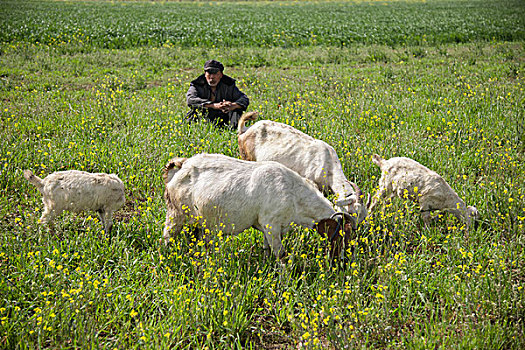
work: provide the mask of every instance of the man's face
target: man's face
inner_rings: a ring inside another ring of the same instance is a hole
[[[220,71],[213,73],[209,71],[205,71],[205,76],[208,83],[211,87],[216,87],[223,76],[223,73]]]

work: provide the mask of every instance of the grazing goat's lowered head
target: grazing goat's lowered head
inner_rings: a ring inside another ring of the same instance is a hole
[[[350,245],[350,241],[352,238],[352,233],[357,224],[355,218],[344,212],[336,212],[328,219],[321,220],[315,227],[318,232],[326,237],[330,244],[330,257],[334,260],[342,256],[341,253],[344,248],[348,249]]]

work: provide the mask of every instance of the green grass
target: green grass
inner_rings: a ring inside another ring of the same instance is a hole
[[[448,0],[418,1],[342,1],[210,2],[120,2],[67,1],[63,3],[35,1],[10,1],[0,3],[2,24],[0,34],[0,42],[26,42],[55,45],[67,51],[82,50],[92,47],[121,49],[142,46],[211,47],[279,47],[329,46],[342,47],[356,43],[398,45],[458,43],[480,40],[514,40],[523,39],[525,35],[525,9],[521,0],[485,1]]]
[[[0,348],[259,348],[263,349],[308,348],[502,348],[524,348],[525,245],[524,86],[525,46],[523,23],[525,6],[519,1],[450,1],[416,2],[168,2],[0,2],[0,276]],[[478,207],[483,218],[479,229],[469,232],[454,217],[446,216],[431,228],[422,226],[416,205],[398,199],[387,205],[355,234],[352,259],[346,267],[331,267],[326,258],[326,243],[315,232],[295,227],[283,240],[291,259],[285,267],[263,256],[261,233],[250,229],[233,238],[212,232],[208,247],[184,234],[168,249],[159,245],[165,214],[161,168],[172,157],[213,151],[238,158],[236,133],[215,129],[206,123],[184,124],[186,89],[209,57],[219,59],[251,99],[250,110],[259,110],[262,118],[285,122],[335,147],[346,175],[368,193],[375,192],[380,174],[369,156],[410,156],[441,174],[467,203]],[[117,173],[126,185],[127,205],[115,215],[115,229],[108,238],[93,213],[63,215],[57,220],[54,233],[40,226],[41,196],[21,175],[26,167],[43,176],[58,170],[73,169]],[[216,7],[233,16],[234,27],[220,28],[226,17],[209,15]],[[175,33],[186,33],[191,24],[195,28],[187,38]]]

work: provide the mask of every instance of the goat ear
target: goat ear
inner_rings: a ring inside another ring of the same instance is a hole
[[[357,215],[359,214],[354,214],[344,213],[345,224],[345,228],[347,227],[346,224],[350,224],[352,228],[352,229],[356,230],[357,228],[358,223],[358,219]]]

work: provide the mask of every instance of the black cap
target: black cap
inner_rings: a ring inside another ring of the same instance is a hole
[[[219,61],[213,60],[208,60],[204,65],[204,69],[205,71],[213,74],[224,70],[224,66]]]

